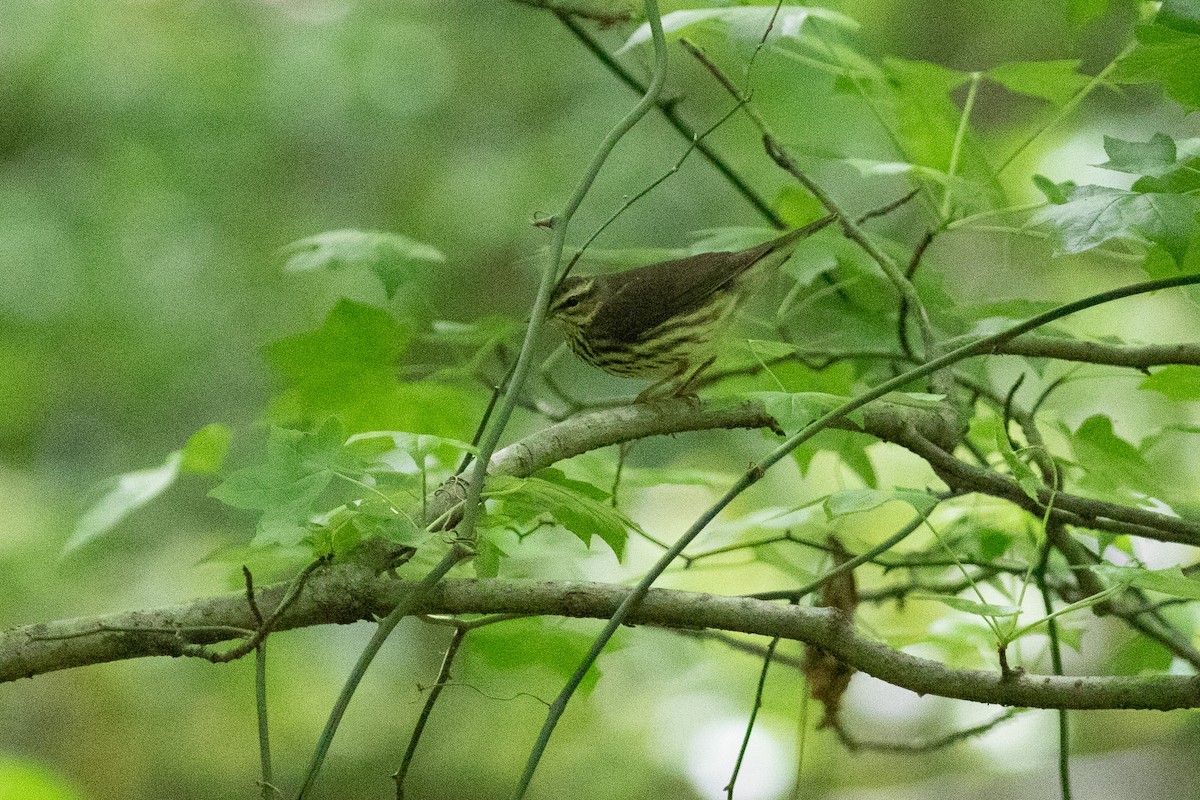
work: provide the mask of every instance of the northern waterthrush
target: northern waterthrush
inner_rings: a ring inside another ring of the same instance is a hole
[[[566,277],[555,289],[549,305],[549,317],[565,329],[571,349],[584,361],[617,376],[657,379],[639,395],[638,401],[657,395],[689,393],[700,374],[715,360],[719,337],[741,301],[758,282],[752,278],[784,262],[799,241],[835,221],[831,215],[758,246],[735,252],[710,252],[649,265],[617,273],[585,277]]]

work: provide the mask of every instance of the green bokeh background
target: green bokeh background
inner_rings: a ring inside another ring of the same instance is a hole
[[[438,312],[448,320],[525,314],[546,234],[529,223],[562,206],[600,138],[634,100],[549,14],[508,2],[300,0],[0,0],[0,570],[0,624],[11,625],[182,601],[230,588],[230,567],[203,561],[214,548],[249,539],[251,520],[204,496],[210,484],[191,477],[121,526],[102,546],[60,559],[61,547],[104,476],[156,464],[207,422],[253,430],[272,389],[261,347],[316,325],[328,307],[309,284],[282,276],[277,250],[293,240],[341,227],[395,231],[434,245],[448,255],[434,282]],[[58,673],[0,688],[0,797],[204,798],[253,796],[257,765],[251,662],[223,666],[157,659]],[[664,633],[639,630],[602,664],[606,679],[566,717],[533,797],[690,797],[697,795],[683,765],[704,760],[671,732],[742,718],[752,696],[755,660]],[[1082,3],[849,1],[829,4],[862,22],[863,49],[976,70],[1019,59],[1081,58],[1092,73],[1120,49],[1135,15],[1134,3],[1116,1],[1081,33],[1066,21]],[[521,692],[549,698],[562,680],[551,664],[491,673],[482,640],[466,658],[462,679],[477,683],[448,693],[411,782],[412,797],[503,797],[520,767],[543,707]],[[964,747],[914,759],[851,756],[824,741],[810,741],[804,758],[814,796],[841,786],[876,787],[836,797],[1049,797],[1055,731],[1050,715],[1038,716],[1038,750]],[[322,780],[322,797],[383,797],[422,697],[415,685],[433,680],[446,631],[406,622],[359,692]],[[1170,764],[1191,757],[1200,731],[1192,717],[1113,714],[1077,717],[1081,797],[1191,798],[1193,770]],[[291,633],[271,639],[273,740],[281,782],[292,787],[346,671],[371,631],[361,626]],[[762,223],[709,166],[694,158],[665,187],[612,227],[605,247],[678,244],[699,228]],[[577,221],[588,232],[622,199],[677,160],[685,144],[654,114],[621,144]],[[759,90],[791,141],[878,144],[860,120],[815,88],[811,98],[781,96],[768,65]],[[751,129],[737,120],[713,138],[771,199],[785,180],[761,155]],[[1089,112],[1129,131],[1180,117],[1147,91],[1122,100],[1100,96]],[[762,723],[790,760],[796,751],[797,678],[781,669]],[[672,88],[701,128],[728,105],[677,50]],[[1016,97],[982,98],[976,123],[1002,141],[1034,112]],[[920,718],[890,731],[901,738],[958,718],[951,704],[929,700]],[[821,177],[857,211],[881,199],[855,196],[855,174],[831,166]],[[544,544],[568,558],[584,553],[567,537]],[[590,625],[530,627],[531,638]],[[1083,293],[1048,278],[1047,286],[1072,296]]]

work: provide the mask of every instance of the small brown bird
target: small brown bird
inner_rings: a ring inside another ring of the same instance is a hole
[[[549,303],[549,316],[565,330],[572,350],[584,361],[617,376],[657,379],[638,396],[638,402],[656,395],[687,395],[700,375],[716,358],[719,338],[739,304],[759,281],[752,279],[785,262],[798,242],[832,223],[836,216],[831,215],[758,246],[737,252],[711,252],[657,263],[613,274],[565,278],[556,288]]]

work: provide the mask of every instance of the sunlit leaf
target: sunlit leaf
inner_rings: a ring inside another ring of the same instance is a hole
[[[1156,370],[1139,384],[1139,389],[1158,392],[1173,400],[1187,401],[1200,400],[1200,368],[1194,366],[1170,365]]]
[[[339,230],[322,233],[291,243],[280,250],[280,255],[285,259],[284,268],[286,272],[336,271],[354,267],[366,268],[375,274],[382,283],[389,298],[406,281],[413,270],[428,264],[445,262],[446,258],[440,251],[429,245],[399,234],[378,231]]]
[[[186,472],[205,474],[215,474],[221,467],[228,452],[233,433],[228,426],[218,423],[212,423],[202,428],[190,437],[182,452],[181,469]]]
[[[77,522],[71,536],[64,546],[64,552],[72,551],[90,542],[110,530],[137,509],[147,504],[173,484],[179,474],[184,455],[179,451],[170,453],[162,466],[126,473],[114,478],[112,487],[94,504],[83,515]]]
[[[723,30],[732,38],[758,42],[774,19],[770,37],[797,37],[808,18],[816,18],[846,29],[856,29],[859,23],[846,16],[823,7],[780,6],[777,14],[774,6],[746,6],[673,11],[662,16],[662,28],[669,41],[686,34],[694,26],[706,23]],[[644,23],[635,30],[616,53],[620,54],[651,40],[650,24]]]
[[[403,410],[395,404],[402,387],[397,376],[399,358],[408,346],[410,335],[406,327],[398,323],[383,309],[344,299],[338,303],[318,330],[282,339],[267,347],[267,357],[273,369],[283,380],[286,389],[273,402],[273,415],[278,422],[295,426],[307,425],[332,415],[338,415],[350,431],[409,428],[398,421],[398,413]]]

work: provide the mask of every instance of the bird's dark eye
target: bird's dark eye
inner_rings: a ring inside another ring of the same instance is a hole
[[[582,299],[578,296],[572,296],[565,301],[563,305],[564,308],[573,308],[579,305]]]

